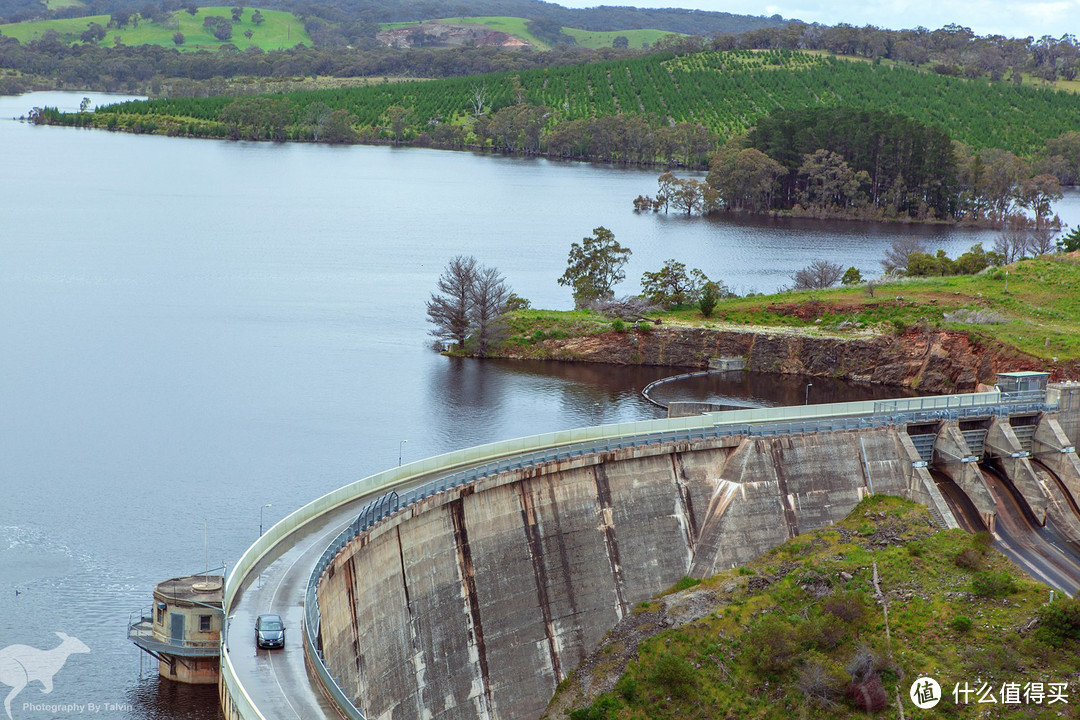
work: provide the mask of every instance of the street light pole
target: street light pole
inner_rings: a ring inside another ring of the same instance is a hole
[[[805,392],[805,396],[804,405],[808,405],[808,402],[809,390],[812,386],[812,383],[807,383],[806,385]]]
[[[272,503],[268,503],[260,508],[260,521],[259,536],[261,537],[263,533],[263,514],[265,509],[272,507]]]
[[[399,443],[399,449],[398,466],[401,466],[402,462],[402,453],[403,445],[407,443],[407,440],[401,440]]]

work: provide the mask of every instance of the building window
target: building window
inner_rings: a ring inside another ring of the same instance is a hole
[[[209,632],[211,629],[211,624],[212,616],[208,615],[200,615],[200,632]]]
[[[157,612],[156,623],[161,625],[164,621],[164,612],[165,608],[164,604],[159,604],[157,608]]]

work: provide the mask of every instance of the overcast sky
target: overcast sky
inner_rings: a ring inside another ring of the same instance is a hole
[[[917,2],[906,0],[779,0],[760,2],[749,0],[666,0],[553,0],[567,7],[587,7],[599,5],[632,5],[642,7],[679,7],[754,15],[780,14],[786,18],[833,25],[842,22],[857,25],[869,24],[894,29],[912,28],[920,25],[933,29],[952,23],[969,27],[978,34],[999,34],[1016,37],[1051,35],[1056,38],[1066,34],[1080,34],[1080,0],[922,0]]]

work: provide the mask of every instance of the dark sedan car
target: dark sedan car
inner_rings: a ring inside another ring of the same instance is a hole
[[[255,636],[257,647],[262,648],[283,648],[285,641],[285,626],[280,616],[276,614],[262,614],[257,617],[255,624]]]

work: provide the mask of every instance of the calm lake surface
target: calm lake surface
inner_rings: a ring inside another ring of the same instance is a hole
[[[570,291],[557,285],[570,244],[603,224],[634,252],[622,292],[635,292],[640,275],[674,257],[741,292],[774,290],[811,261],[824,257],[875,276],[885,250],[897,234],[916,234],[953,255],[979,241],[992,244],[992,232],[845,223],[706,220],[632,213],[631,198],[654,191],[657,172],[427,150],[199,141],[31,126],[10,120],[37,104],[76,108],[84,92],[0,97],[0,645],[56,646],[56,630],[79,637],[92,652],[71,657],[48,696],[32,684],[12,702],[13,717],[217,718],[216,690],[160,683],[149,667],[140,679],[140,654],[125,638],[129,612],[148,606],[155,582],[204,569],[204,523],[210,568],[234,561],[257,535],[262,505],[267,525],[324,492],[398,463],[488,441],[583,425],[657,417],[637,393],[646,384],[675,370],[449,360],[429,350],[424,303],[448,258],[463,252],[502,270],[516,291],[540,307],[571,308]],[[726,384],[670,388],[680,398],[711,394],[759,404],[802,403],[802,381],[742,376]],[[864,388],[821,384],[819,401],[868,397]],[[1080,199],[1071,193],[1058,209],[1066,220],[1080,219]],[[69,703],[101,705],[97,712],[62,707]]]

